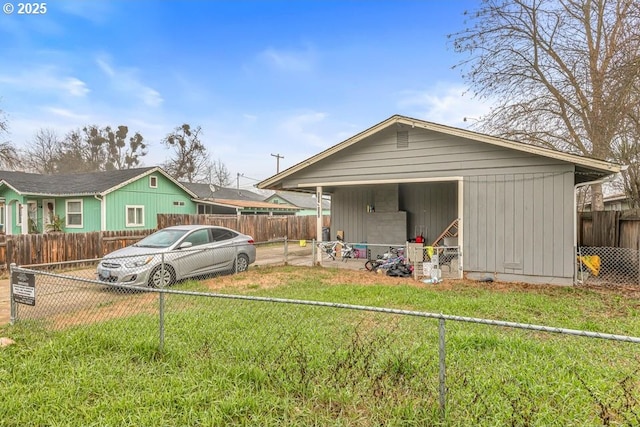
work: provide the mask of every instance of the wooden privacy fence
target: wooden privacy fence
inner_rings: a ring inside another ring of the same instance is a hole
[[[12,262],[20,265],[64,263],[68,261],[85,260],[99,258],[110,252],[134,243],[155,231],[155,229],[146,230],[76,233],[55,233],[0,236],[0,268],[7,268]],[[205,224],[225,226],[252,236],[257,243],[286,237],[291,240],[314,239],[316,234],[316,216],[287,216],[271,217],[264,215],[241,216],[231,215],[163,215],[158,215],[158,228],[164,228],[172,225],[191,224]],[[324,217],[324,227],[329,225],[329,217]]]
[[[604,247],[616,247],[640,250],[640,210],[637,209],[622,211],[611,211],[583,212],[579,213],[578,222],[578,246]]]
[[[285,237],[292,240],[313,239],[316,235],[316,216],[287,216],[249,215],[207,215],[197,214],[193,215],[185,214],[158,214],[158,228],[163,228],[174,225],[193,224],[204,224],[224,226],[252,236],[256,242],[264,242]],[[323,227],[328,227],[330,223],[330,217],[323,215]]]

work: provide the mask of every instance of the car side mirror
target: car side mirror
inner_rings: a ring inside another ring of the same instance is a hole
[[[193,246],[192,242],[182,242],[178,247],[178,249],[184,249],[189,248]]]

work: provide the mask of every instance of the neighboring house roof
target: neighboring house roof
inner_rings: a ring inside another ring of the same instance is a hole
[[[285,210],[289,211],[294,210],[300,210],[298,207],[286,204],[280,204],[263,201],[244,200],[226,199],[220,199],[217,198],[213,199],[197,200],[201,203],[214,205],[234,208],[247,209],[265,209],[277,211],[281,211]]]
[[[145,176],[155,173],[160,173],[180,187],[192,197],[196,197],[196,194],[175,180],[159,167],[144,167],[131,169],[85,173],[45,175],[13,171],[0,171],[0,185],[4,184],[20,194],[24,194],[44,196],[70,196],[105,195]]]
[[[248,200],[261,201],[265,198],[259,194],[246,190],[223,187],[212,184],[204,183],[194,183],[182,182],[181,184],[188,188],[198,195],[196,197],[203,199],[220,199],[243,200]]]
[[[276,197],[285,201],[292,205],[305,209],[316,209],[316,199],[315,195],[312,195],[303,193],[287,191],[278,191],[264,200],[268,201]],[[322,209],[326,210],[330,209],[331,205],[329,200],[323,199],[322,202]]]
[[[264,197],[248,190],[221,187],[213,184],[199,183],[183,183],[182,184],[197,194],[197,199],[193,199],[198,203],[219,206],[238,209],[255,209],[277,211],[296,211],[300,209],[295,206],[289,205],[283,205],[264,201]]]
[[[364,131],[313,156],[259,183],[257,188],[277,188],[285,178],[369,137],[391,126],[402,124],[485,143],[532,154],[563,161],[574,164],[587,170],[596,172],[602,176],[606,176],[620,171],[621,166],[601,160],[595,159],[509,140],[471,131],[399,115],[395,115]]]

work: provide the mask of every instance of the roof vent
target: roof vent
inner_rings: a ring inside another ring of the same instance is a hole
[[[397,148],[408,148],[409,144],[409,132],[407,131],[397,131]]]

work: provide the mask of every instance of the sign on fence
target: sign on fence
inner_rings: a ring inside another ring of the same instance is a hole
[[[35,275],[32,273],[14,272],[11,279],[12,287],[12,298],[17,303],[33,306],[35,306]]]

